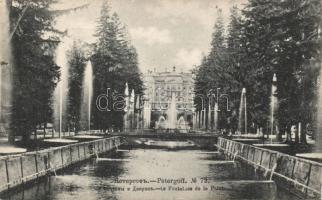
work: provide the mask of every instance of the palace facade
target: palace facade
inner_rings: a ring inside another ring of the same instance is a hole
[[[144,75],[145,95],[145,103],[149,104],[151,109],[151,125],[153,128],[154,122],[158,120],[160,116],[164,116],[166,118],[166,114],[172,100],[172,95],[175,98],[177,114],[178,114],[177,119],[183,116],[186,122],[190,122],[192,117],[193,108],[194,88],[194,82],[193,77],[191,72],[180,72],[176,71],[176,67],[173,67],[172,70],[166,70],[162,72],[153,71],[149,71]]]

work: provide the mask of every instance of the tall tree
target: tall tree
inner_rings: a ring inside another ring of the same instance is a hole
[[[110,14],[110,10],[107,1],[104,1],[101,11],[101,15],[98,21],[96,33],[97,41],[95,50],[92,59],[94,66],[94,74],[95,78],[94,83],[94,98],[101,94],[106,94],[108,88],[110,88],[108,108],[111,111],[107,112],[100,111],[94,107],[94,119],[95,123],[94,126],[99,129],[105,129],[113,127],[119,129],[122,127],[123,116],[123,112],[117,111],[113,108],[113,95],[122,95],[124,90],[125,84],[127,81],[129,84],[129,88],[135,90],[136,94],[142,93],[142,83],[138,66],[138,60],[136,51],[127,39],[126,30],[125,26],[121,23],[117,13]]]
[[[220,45],[223,40],[219,31],[214,31],[212,43],[212,49],[209,55],[204,58],[201,65],[197,70],[196,85],[195,89],[197,93],[218,85],[231,96],[230,100],[233,111],[231,118],[236,117],[235,113],[239,106],[239,99],[241,90],[244,86],[247,91],[248,124],[269,128],[270,110],[270,100],[273,74],[277,73],[278,87],[279,110],[277,116],[280,133],[289,132],[290,126],[302,121],[303,125],[314,122],[315,101],[318,69],[317,64],[320,58],[319,56],[321,40],[318,31],[318,27],[321,22],[321,2],[317,0],[287,0],[283,1],[275,0],[249,0],[247,5],[240,12],[236,7],[232,8],[227,37],[223,43],[227,43],[227,47],[222,49]],[[220,49],[219,53],[213,50]]]
[[[255,96],[253,103],[260,102],[265,106],[260,106],[253,111],[265,111],[265,113],[260,113],[259,117],[269,113],[267,107],[270,94],[270,90],[271,80],[273,73],[277,73],[278,83],[279,113],[278,116],[280,128],[282,133],[292,125],[304,119],[303,113],[307,104],[301,102],[310,99],[309,95],[303,98],[303,86],[302,75],[305,70],[305,62],[315,54],[318,46],[316,22],[320,17],[319,11],[312,10],[312,7],[319,8],[320,1],[294,0],[281,1],[255,0],[250,0],[249,3],[243,13],[246,19],[246,33],[249,45],[246,50],[251,53],[248,60],[252,61],[252,68],[249,74],[257,73],[258,78],[254,84],[261,86],[257,88],[253,87]],[[307,89],[310,89],[310,83],[306,82]],[[311,77],[313,81],[316,78]],[[256,97],[256,94],[262,95]],[[262,123],[266,120],[264,117]]]
[[[205,56],[202,61],[200,67],[199,65],[196,71],[195,90],[196,95],[195,102],[198,106],[197,105],[197,110],[209,108],[209,103],[213,108],[213,103],[215,99],[219,98],[217,92],[217,88],[224,89],[225,84],[224,79],[225,81],[226,42],[225,41],[225,31],[222,13],[221,9],[217,8],[217,17],[216,21],[214,25],[214,31],[212,35],[211,48],[209,54]],[[226,122],[225,115],[223,115],[225,111],[222,109],[220,117],[221,125],[225,126]],[[216,98],[212,98],[214,94]],[[203,108],[201,107],[204,103]]]
[[[68,102],[67,112],[68,114],[68,123],[70,128],[77,132],[80,130],[80,121],[81,101],[82,97],[83,77],[84,71],[86,64],[86,62],[85,53],[81,46],[79,41],[74,41],[73,45],[69,51],[68,52],[69,77]]]
[[[227,44],[227,48],[226,53],[227,53],[225,65],[226,65],[225,81],[224,90],[229,96],[229,104],[231,111],[230,116],[228,116],[229,125],[233,131],[237,130],[238,122],[238,112],[240,104],[241,89],[246,86],[245,82],[247,75],[247,66],[245,60],[247,58],[246,51],[246,37],[243,25],[244,25],[244,21],[242,19],[240,11],[237,6],[234,5],[230,10],[230,22],[228,25]]]
[[[59,69],[54,60],[51,50],[54,49],[57,38],[49,37],[45,36],[46,31],[54,31],[52,24],[53,18],[49,11],[49,7],[53,1],[49,0],[32,0],[28,1],[18,0],[13,0],[11,14],[11,24],[16,24],[20,16],[24,14],[23,18],[20,22],[17,29],[14,33],[12,40],[14,69],[13,70],[13,91],[12,114],[12,122],[11,127],[14,135],[23,135],[24,142],[28,140],[31,133],[35,130],[37,125],[46,123],[51,121],[52,111],[52,105],[51,97],[54,89],[59,78]]]

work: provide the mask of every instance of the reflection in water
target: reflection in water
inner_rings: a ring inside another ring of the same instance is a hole
[[[67,170],[62,174],[55,177],[49,177],[20,191],[13,194],[6,194],[0,199],[25,200],[47,199],[52,200],[65,200],[76,199],[80,200],[113,199],[123,200],[134,199],[175,199],[194,200],[198,199],[202,200],[209,199],[275,199],[275,185],[271,184],[267,187],[267,182],[257,182],[246,177],[241,172],[237,164],[233,162],[226,162],[222,160],[218,160],[218,156],[210,153],[204,153],[198,150],[189,150],[173,151],[157,149],[136,149],[128,151],[120,151],[104,157],[112,159],[99,161],[92,160]],[[278,199],[294,199],[294,197],[284,196],[279,196],[284,194],[278,192]],[[197,185],[201,189],[197,191],[195,189]],[[127,160],[129,162],[123,162],[119,159]],[[137,181],[137,183],[130,183],[130,181]],[[192,183],[195,179],[198,183]],[[111,161],[114,159],[118,159],[118,161]],[[241,182],[237,180],[247,180]],[[152,188],[156,189],[151,192]],[[135,187],[136,191],[132,191]]]

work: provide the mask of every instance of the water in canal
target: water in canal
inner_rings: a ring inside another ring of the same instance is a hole
[[[180,200],[241,199],[296,199],[296,198],[279,189],[276,190],[275,185],[268,181],[261,181],[257,182],[250,177],[245,176],[238,168],[234,162],[227,162],[220,159],[217,154],[213,154],[202,150],[184,150],[157,148],[140,148],[128,150],[124,149],[120,150],[105,155],[101,155],[99,161],[93,159],[79,164],[61,172],[56,176],[47,177],[37,182],[11,192],[2,195],[0,199],[25,200],[34,200],[38,199],[49,200],[92,200],[101,199],[130,200],[128,199],[147,200]]]

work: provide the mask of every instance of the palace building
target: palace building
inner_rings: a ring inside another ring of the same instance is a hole
[[[162,72],[153,71],[149,71],[144,75],[145,95],[145,103],[149,103],[151,110],[151,118],[152,128],[154,122],[162,115],[166,115],[168,109],[173,95],[176,103],[177,118],[179,119],[182,115],[186,122],[190,121],[192,113],[193,106],[194,90],[194,81],[191,72],[177,72],[174,66],[171,71],[166,70]]]

